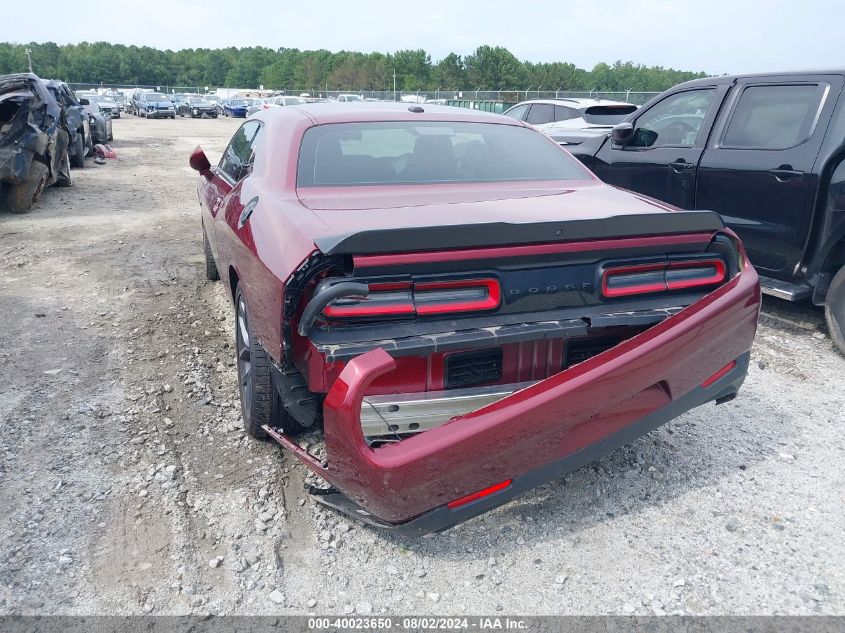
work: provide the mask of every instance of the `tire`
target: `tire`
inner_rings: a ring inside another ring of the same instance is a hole
[[[845,356],[845,266],[842,266],[833,279],[828,289],[825,304],[825,315],[829,331],[831,338],[837,346],[840,352]]]
[[[82,132],[77,132],[75,141],[74,142],[75,151],[71,159],[70,165],[74,168],[84,168],[85,166],[84,162],[85,150],[84,141]]]
[[[272,381],[269,357],[258,341],[250,323],[246,302],[240,287],[236,287],[235,296],[235,345],[240,395],[244,428],[247,434],[256,439],[266,439],[266,434],[261,426],[282,427],[285,432],[294,432],[297,425],[285,414],[278,395]]]
[[[110,120],[108,122],[108,126],[107,141],[112,141],[114,140],[113,133],[113,126]]]
[[[27,213],[31,210],[34,203],[37,202],[47,183],[49,171],[47,166],[33,159],[30,169],[27,181],[20,184],[9,186],[6,192],[5,200],[7,209],[12,213],[19,214]]]
[[[220,278],[219,274],[210,244],[207,237],[204,227],[202,231],[203,237],[203,245],[205,260],[205,264],[206,278],[210,281],[218,281]]]
[[[175,120],[175,113],[174,115],[170,115],[170,118],[171,120]]]

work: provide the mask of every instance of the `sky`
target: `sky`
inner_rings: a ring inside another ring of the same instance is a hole
[[[815,68],[845,67],[845,41],[842,37],[845,3],[841,0],[610,0],[572,0],[531,3],[511,0],[283,0],[273,3],[243,3],[231,0],[172,0],[159,4],[87,0],[82,4],[61,0],[39,0],[37,14],[50,17],[34,19],[32,5],[18,1],[4,7],[0,30],[0,41],[74,43],[93,40],[175,49],[203,47],[251,46],[391,52],[402,49],[425,48],[436,62],[450,52],[466,55],[482,44],[506,47],[520,59],[535,62],[566,61],[590,70],[597,62],[627,61],[716,74]]]

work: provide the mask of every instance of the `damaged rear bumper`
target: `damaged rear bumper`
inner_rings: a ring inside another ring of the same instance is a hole
[[[277,432],[270,435],[290,449],[337,490],[318,496],[319,500],[370,524],[415,534],[445,529],[502,503],[527,490],[592,461],[698,405],[735,396],[746,375],[749,353],[756,329],[760,298],[757,274],[746,261],[742,273],[693,304],[601,354],[432,429],[392,444],[370,447],[362,430],[362,405],[371,383],[397,366],[392,356],[380,348],[350,359],[327,395],[324,405],[324,434],[328,465],[318,463]],[[465,498],[493,486],[496,492],[470,501]]]
[[[318,502],[357,519],[363,523],[409,536],[417,536],[445,530],[493,509],[536,487],[557,479],[594,461],[654,430],[689,410],[708,402],[729,400],[736,395],[746,376],[750,353],[745,353],[737,359],[736,365],[729,372],[707,387],[698,387],[662,408],[621,429],[609,436],[561,458],[510,479],[503,487],[493,493],[454,507],[443,504],[403,523],[389,523],[373,515],[337,489],[321,490],[312,490],[312,495]]]

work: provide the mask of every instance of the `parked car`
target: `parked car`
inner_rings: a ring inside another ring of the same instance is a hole
[[[190,97],[178,104],[177,113],[181,116],[188,116],[192,118],[217,118],[218,114],[214,104],[202,98],[196,97]]]
[[[59,105],[42,80],[33,73],[7,75],[0,77],[0,206],[14,213],[25,213],[31,210],[45,188],[53,184],[69,186],[71,182],[68,148],[70,136]]]
[[[356,94],[339,94],[336,100],[338,102],[346,103],[351,102],[363,102],[364,100],[363,96]]]
[[[268,99],[258,99],[247,109],[247,116],[250,116],[260,110],[265,110],[274,107],[281,107],[293,105],[302,105],[309,102],[304,98],[293,96],[278,96]]]
[[[223,104],[223,114],[227,117],[240,117],[242,118],[247,116],[248,105],[246,99],[226,99]]]
[[[219,95],[208,94],[203,96],[203,97],[213,105],[219,117],[223,115],[223,108],[222,101],[223,101]]]
[[[719,212],[743,240],[752,262],[760,272],[764,292],[792,301],[808,298],[824,308],[832,339],[845,352],[845,144],[844,72],[779,73],[717,77],[684,83],[656,97],[612,131],[567,148],[606,182],[636,191],[687,209],[711,209]]]
[[[88,100],[96,104],[102,114],[110,116],[113,119],[120,119],[120,106],[112,97],[104,95],[97,95],[92,99]]]
[[[629,115],[637,110],[637,105],[617,101],[582,98],[561,98],[559,99],[536,99],[521,102],[505,111],[504,115],[527,122],[547,134],[553,134],[556,130],[593,129],[606,130],[621,122]]]
[[[323,104],[263,110],[240,126],[215,167],[198,147],[188,162],[198,173],[206,276],[223,280],[235,307],[235,350],[245,431],[255,437],[271,436],[332,485],[314,498],[367,523],[414,534],[445,529],[599,457],[695,406],[732,399],[745,378],[760,305],[759,282],[736,237],[713,211],[684,212],[604,184],[557,144],[524,123],[502,116],[449,107],[396,104]],[[302,429],[321,429],[326,458],[312,457],[290,437]]]
[[[113,139],[112,121],[110,115],[104,113],[96,101],[92,100],[97,98],[96,95],[89,98],[83,98],[78,101],[88,115],[91,140],[93,144],[103,144],[107,143]]]
[[[150,119],[153,118],[166,118],[175,119],[176,112],[172,102],[163,93],[147,92],[138,95],[134,100],[136,113],[141,117]]]
[[[189,95],[180,93],[178,94],[174,94],[169,98],[173,104],[177,114],[179,114],[181,104],[187,102],[190,96],[197,96],[195,95]]]
[[[91,126],[91,117],[82,104],[77,100],[67,84],[59,80],[44,80],[45,86],[61,109],[66,121],[67,129],[69,133],[69,154],[70,166],[74,168],[84,168],[84,158],[93,152],[93,142]]]

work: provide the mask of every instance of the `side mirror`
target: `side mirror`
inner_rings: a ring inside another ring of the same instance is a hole
[[[192,153],[189,159],[189,164],[191,168],[199,172],[204,177],[210,181],[212,176],[211,169],[211,165],[202,148],[199,145]]]
[[[90,105],[90,101],[89,100],[85,98],[81,98],[79,101],[80,105],[86,106]]]
[[[630,122],[622,122],[613,127],[611,133],[611,137],[613,144],[623,146],[629,144],[634,135],[634,125]]]

